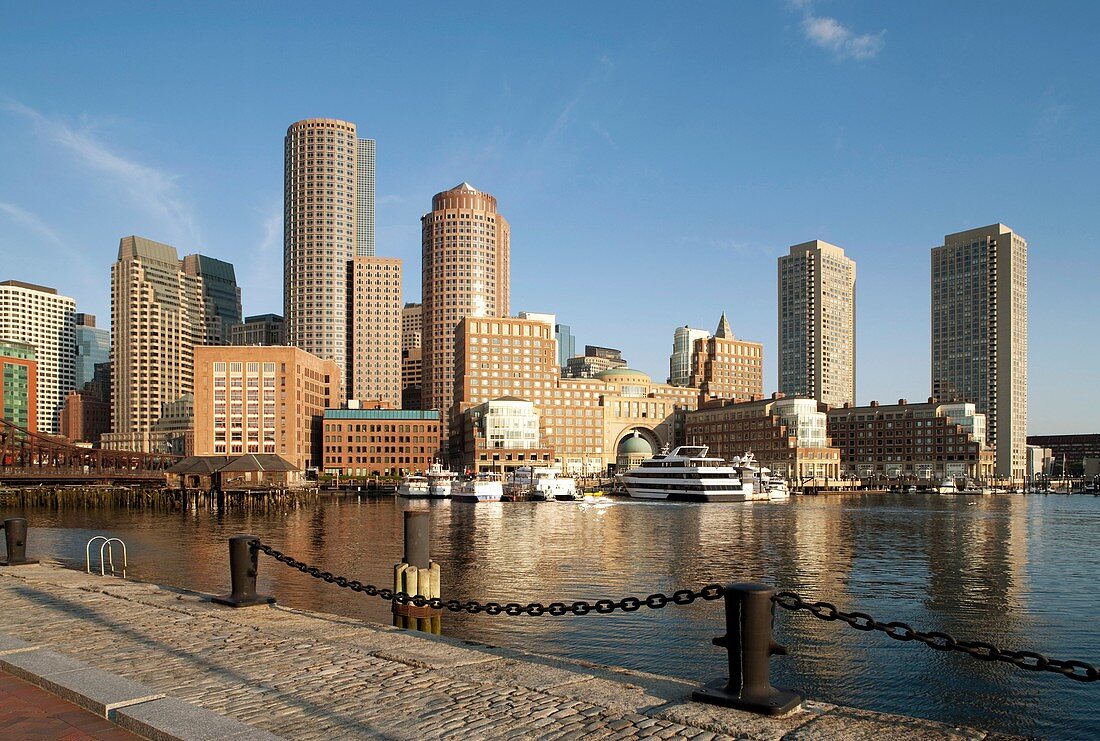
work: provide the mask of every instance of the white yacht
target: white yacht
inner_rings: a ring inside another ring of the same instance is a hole
[[[737,467],[727,464],[723,459],[708,457],[709,448],[705,446],[679,446],[670,453],[663,452],[653,456],[625,473],[621,479],[630,497],[642,499],[711,502],[733,502],[746,501],[753,498],[753,485],[751,475],[743,476]]]
[[[464,502],[498,502],[502,500],[503,494],[503,488],[500,475],[493,473],[481,473],[472,478],[462,481],[456,482],[451,489],[453,500]]]
[[[759,465],[751,451],[747,451],[744,455],[735,457],[730,461],[730,465],[737,470],[740,477],[745,481],[750,481],[754,484],[752,494],[747,498],[755,500],[785,499],[789,497],[789,492],[785,481],[779,478],[771,479],[771,469]]]
[[[429,496],[432,498],[450,498],[452,494],[452,487],[457,474],[446,469],[438,462],[433,462],[427,473],[427,477],[429,489]]]
[[[397,495],[402,497],[411,498],[424,498],[429,496],[429,482],[427,477],[417,474],[412,474],[404,477],[397,489]]]
[[[534,468],[533,473],[535,498],[551,501],[575,501],[584,498],[578,494],[574,478],[569,477],[559,477],[557,468]]]

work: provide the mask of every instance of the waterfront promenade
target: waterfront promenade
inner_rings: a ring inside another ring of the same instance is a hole
[[[543,656],[443,637],[432,637],[340,617],[275,606],[234,610],[209,603],[206,595],[109,577],[105,579],[47,564],[0,569],[0,668],[34,675],[33,665],[55,653],[142,686],[156,699],[115,710],[115,721],[140,733],[164,738],[187,737],[180,713],[166,712],[158,721],[155,702],[167,710],[185,702],[241,728],[233,738],[302,738],[373,737],[393,739],[472,738],[715,738],[806,739],[857,738],[992,739],[1005,737],[976,730],[809,701],[791,715],[775,719],[689,701],[692,684],[677,679]]]

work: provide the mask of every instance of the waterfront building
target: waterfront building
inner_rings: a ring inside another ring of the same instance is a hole
[[[401,350],[407,350],[422,347],[422,334],[423,324],[422,303],[405,303],[401,313]]]
[[[231,337],[233,345],[279,346],[286,345],[285,332],[285,324],[282,316],[274,314],[263,314],[246,317],[243,323],[233,327]]]
[[[855,403],[855,298],[856,264],[840,248],[819,239],[792,246],[789,254],[778,259],[778,294],[779,390],[789,396],[805,396],[836,406]]]
[[[427,470],[438,454],[441,431],[440,413],[436,410],[350,409],[325,409],[323,420],[323,468],[326,473],[357,477],[374,476],[398,476]]]
[[[540,422],[539,415],[532,402],[512,396],[504,396],[465,410],[462,421],[461,463],[463,470],[471,472],[495,471],[505,473],[521,467],[550,466],[554,461],[554,450],[540,445]]]
[[[668,379],[668,384],[676,386],[691,386],[692,367],[696,340],[704,340],[711,335],[705,330],[692,328],[686,325],[678,328],[674,331],[673,350],[670,356],[670,371]]]
[[[996,475],[1020,480],[1026,475],[1027,379],[1028,364],[1027,285],[1027,242],[1003,223],[946,235],[942,246],[931,249],[931,319],[932,395],[940,399],[973,402],[988,419],[988,441],[996,450]]]
[[[234,266],[227,262],[203,255],[195,254],[184,256],[182,264],[183,272],[200,277],[205,305],[205,336],[200,344],[215,345],[231,345],[233,328],[242,322],[241,290],[236,283]]]
[[[848,406],[828,410],[828,435],[841,451],[842,474],[863,479],[879,477],[882,481],[936,483],[942,480],[965,477],[984,481],[994,475],[994,452],[967,430],[979,430],[987,425],[982,414],[974,411],[974,405],[944,404],[931,397],[926,403],[910,403],[901,398],[896,405],[881,405],[875,400],[867,406]]]
[[[468,446],[464,450],[459,427],[468,423],[465,414],[471,408],[505,396],[532,402],[540,421],[540,447],[551,451],[566,473],[597,472],[616,462],[616,450],[627,437],[641,436],[652,452],[681,439],[683,411],[697,406],[698,390],[655,383],[643,372],[620,366],[603,371],[592,378],[564,378],[560,376],[553,327],[540,320],[513,318],[464,318],[455,331],[455,399],[452,441],[457,463],[469,458]],[[589,346],[588,350],[609,354],[606,350]]]
[[[401,407],[402,373],[401,341],[402,323],[402,261],[397,258],[370,256],[356,256],[348,265],[349,358],[346,386],[348,398],[363,400],[379,399],[386,407],[397,408]]]
[[[37,365],[34,347],[27,343],[10,340],[0,340],[0,408],[4,421],[32,432],[37,431],[38,421],[37,400],[38,396]]]
[[[701,402],[700,409],[687,413],[684,425],[684,439],[693,444],[704,444],[710,447],[710,454],[728,460],[751,451],[760,466],[770,468],[773,474],[798,484],[811,480],[819,487],[838,482],[841,475],[841,452],[827,437],[827,405],[812,398],[788,397],[777,391],[768,398],[757,397],[747,401],[719,400]]]
[[[688,385],[698,389],[703,400],[713,398],[745,401],[763,396],[763,344],[736,339],[724,312],[714,335],[694,341],[690,376]]]
[[[36,378],[37,431],[55,434],[60,433],[60,418],[65,396],[75,387],[75,300],[58,294],[56,289],[14,280],[0,282],[0,341],[25,342],[34,348],[34,359],[37,365]]]
[[[110,330],[97,327],[95,314],[75,313],[74,319],[75,356],[74,361],[74,381],[76,389],[82,389],[84,385],[94,379],[96,365],[110,361]]]
[[[1029,481],[1033,481],[1040,476],[1050,476],[1053,472],[1054,460],[1052,450],[1038,445],[1027,444],[1027,477]],[[1082,473],[1086,473],[1085,461],[1090,460],[1087,458],[1082,458]]]
[[[284,142],[284,308],[287,343],[318,357],[335,361],[343,375],[349,371],[348,263],[357,255],[366,257],[374,255],[374,141],[357,138],[356,124],[336,119],[316,118],[299,121],[289,126]]]
[[[1026,438],[1027,445],[1049,449],[1053,462],[1052,466],[1054,475],[1063,476],[1082,476],[1084,458],[1100,458],[1100,434],[1065,434],[1063,435],[1033,435]]]
[[[563,370],[567,364],[567,360],[575,355],[575,338],[572,334],[569,326],[562,324],[555,324],[554,329],[558,352],[558,363]]]
[[[194,455],[231,455],[251,453],[274,453],[302,469],[319,466],[322,458],[321,421],[325,410],[342,404],[341,387],[342,375],[335,361],[319,358],[294,347],[205,346],[195,348]]]
[[[619,350],[597,346],[585,345],[584,355],[571,357],[567,359],[563,377],[572,378],[593,378],[605,371],[628,366],[627,362],[623,359]]]
[[[120,240],[118,259],[112,266],[112,433],[104,438],[104,446],[113,449],[162,452],[151,448],[149,435],[166,405],[194,392],[194,348],[206,340],[208,330],[203,279],[199,273],[185,271],[174,247],[137,236],[127,236]]]
[[[510,227],[504,217],[497,211],[497,199],[464,182],[433,197],[431,211],[422,217],[423,384],[423,407],[449,412],[452,406],[456,379],[455,366],[455,326],[467,317],[505,317],[509,310]]]
[[[78,391],[73,390],[66,396],[61,419],[61,435],[74,443],[98,446],[102,435],[110,432],[111,416],[110,402],[99,399],[84,390]]]

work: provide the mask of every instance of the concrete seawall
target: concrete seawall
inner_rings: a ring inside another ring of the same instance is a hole
[[[0,666],[60,694],[81,692],[64,685],[85,670],[116,678],[132,699],[115,708],[95,706],[125,727],[154,738],[271,738],[320,739],[358,737],[397,739],[472,738],[675,738],[834,739],[1007,739],[979,730],[809,701],[785,718],[770,718],[689,701],[694,685],[678,679],[432,636],[277,605],[236,610],[211,604],[207,595],[116,578],[93,576],[45,564],[0,569]],[[62,658],[74,662],[66,670],[57,668]],[[33,666],[53,668],[49,677]]]

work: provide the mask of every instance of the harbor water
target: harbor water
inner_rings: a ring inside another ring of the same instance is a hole
[[[831,497],[799,497],[780,503],[670,504],[599,498],[579,502],[465,504],[359,497],[355,494],[284,509],[261,511],[194,509],[182,512],[115,508],[0,508],[0,517],[25,516],[31,525],[28,553],[84,568],[85,542],[97,533],[123,538],[129,548],[129,577],[208,592],[228,592],[227,536],[250,532],[288,555],[346,577],[388,588],[402,551],[403,508],[424,508],[431,512],[433,559],[441,564],[443,598],[529,603],[637,596],[718,582],[760,581],[850,610],[1011,649],[1030,649],[1058,658],[1100,663],[1100,632],[1094,628],[1098,610],[1100,498],[1089,496],[944,496],[928,494],[859,494]],[[1100,682],[1086,683],[893,640],[883,635],[780,610],[776,617],[777,638],[790,652],[773,660],[773,684],[800,690],[807,698],[1010,733],[1057,738],[1094,738],[1100,728]],[[726,673],[725,655],[710,639],[724,632],[720,601],[609,615],[517,617],[444,613],[442,630],[452,636],[708,682]],[[287,605],[389,623],[389,604],[309,577],[261,555],[259,588]]]

